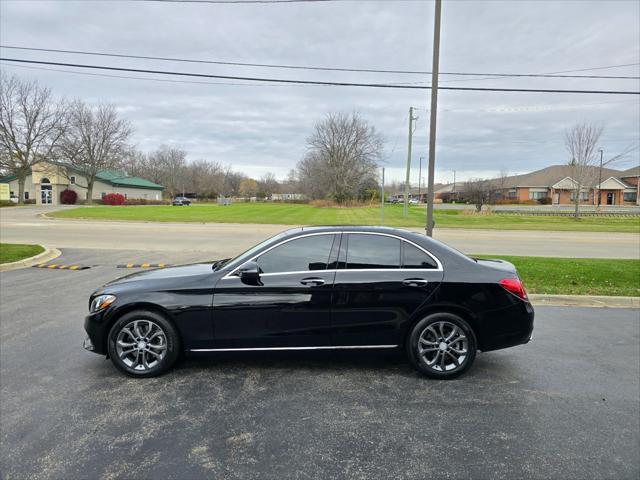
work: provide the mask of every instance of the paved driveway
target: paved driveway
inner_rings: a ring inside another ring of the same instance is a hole
[[[21,243],[38,243],[63,248],[130,249],[145,249],[149,251],[182,251],[187,250],[205,252],[219,258],[233,256],[268,237],[293,226],[287,225],[220,224],[130,222],[44,219],[38,215],[61,207],[15,207],[0,209],[0,242]],[[627,233],[515,231],[448,229],[436,229],[435,237],[466,253],[563,257],[608,258],[629,258],[640,259],[640,235]],[[422,229],[412,229],[423,234]]]
[[[81,271],[25,269],[0,274],[0,405],[2,478],[408,478],[638,478],[640,450],[640,311],[538,307],[533,342],[505,351],[479,354],[473,369],[460,379],[443,383],[422,378],[411,369],[401,354],[388,353],[316,353],[222,354],[206,359],[186,359],[177,369],[158,379],[134,380],[120,375],[106,359],[82,350],[82,319],[86,312],[88,295],[94,288],[126,271],[104,266]],[[61,261],[79,263],[98,257],[105,266],[128,260],[137,262],[166,260],[170,254],[149,257],[149,252],[66,250]],[[187,261],[191,253],[185,252],[179,260]]]

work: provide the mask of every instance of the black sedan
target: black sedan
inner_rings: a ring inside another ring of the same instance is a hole
[[[471,366],[478,350],[489,351],[527,343],[532,335],[534,312],[522,283],[513,265],[504,261],[472,259],[438,241],[413,232],[381,227],[305,227],[285,231],[257,245],[233,259],[135,273],[109,283],[91,295],[85,326],[88,336],[84,348],[110,358],[119,370],[136,377],[156,376],[171,368],[181,354],[205,354],[209,352],[344,349],[403,349],[416,369],[432,378],[446,379],[458,376]]]

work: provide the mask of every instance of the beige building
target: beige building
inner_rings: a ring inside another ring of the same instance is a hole
[[[55,205],[60,203],[60,193],[67,189],[74,190],[78,196],[78,202],[86,200],[87,191],[87,179],[80,172],[69,166],[51,164],[43,162],[34,166],[31,173],[25,178],[24,195],[24,201],[35,200],[35,204],[48,204]],[[122,172],[105,170],[98,173],[93,187],[92,200],[100,200],[108,193],[120,193],[127,199],[141,199],[157,201],[162,199],[163,186],[142,178],[128,176]],[[19,189],[17,175],[0,178],[0,183],[9,185],[10,194],[12,198],[17,198]]]

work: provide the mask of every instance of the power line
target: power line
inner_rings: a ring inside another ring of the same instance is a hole
[[[141,3],[141,2],[160,3],[188,3],[195,4],[199,3],[204,4],[275,4],[298,3],[320,3],[337,2],[350,1],[348,0],[123,0],[126,1],[131,1]],[[409,0],[414,1],[416,0]]]
[[[287,64],[272,64],[239,62],[215,60],[190,59],[171,57],[150,56],[89,51],[40,48],[9,45],[0,45],[0,48],[19,50],[97,56],[179,62],[186,63],[207,64],[269,68],[274,68],[304,70],[373,73],[408,74],[432,74],[428,71],[377,69],[349,68],[293,65]],[[573,72],[616,68],[640,65],[640,63],[632,63],[573,70],[534,74],[528,73],[524,74],[512,73],[484,73],[462,72],[440,72],[439,75],[462,76],[513,77],[569,78],[596,79],[640,79],[640,76],[613,76],[591,75],[564,75]]]
[[[232,86],[257,87],[286,87],[291,85],[281,84],[256,83],[218,82],[197,81],[142,77],[125,75],[114,75],[102,73],[78,71],[62,69],[2,63],[4,65],[19,68],[72,74],[77,75],[91,76],[155,82],[183,84],[211,85]],[[622,100],[564,105],[553,104],[528,106],[518,106],[502,109],[488,107],[476,108],[444,108],[443,111],[460,113],[473,111],[486,112],[490,113],[499,111],[508,113],[531,112],[529,111],[539,112],[604,105],[627,103],[631,100],[626,99]],[[399,133],[394,142],[393,151],[398,140]],[[302,87],[307,85],[298,85]],[[639,97],[636,101],[640,101]]]
[[[18,68],[57,72],[62,73],[68,73],[78,75],[135,80],[169,83],[194,84],[207,85],[237,86],[256,87],[286,87],[289,85],[281,84],[257,83],[218,82],[212,82],[192,80],[184,80],[142,77],[125,75],[114,75],[102,73],[89,72],[52,68],[12,64],[0,61],[0,64]]]
[[[105,66],[31,60],[7,58],[0,57],[1,61],[80,68],[154,74],[232,80],[237,80],[291,84],[338,86],[404,89],[430,89],[431,86],[401,85],[374,83],[333,82],[325,81],[297,80],[272,78],[219,75],[157,70]],[[447,86],[438,88],[442,90],[467,91],[525,92],[552,93],[606,94],[640,95],[640,91],[583,90],[545,89],[501,88],[467,87],[453,87]]]

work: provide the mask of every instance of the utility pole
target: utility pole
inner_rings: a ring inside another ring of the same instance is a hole
[[[422,178],[421,174],[422,166],[422,161],[424,157],[422,156],[420,157],[419,158],[419,176],[418,195],[421,200],[421,182]]]
[[[381,191],[381,225],[384,225],[384,207],[385,201],[384,194],[385,174],[385,169],[383,166],[382,170]]]
[[[411,165],[412,147],[413,125],[413,121],[418,119],[413,115],[414,107],[410,107],[409,112],[409,121],[408,144],[407,166],[406,169],[406,177],[404,193],[404,205],[403,216],[406,217],[408,216],[408,202],[410,183],[410,171]]]
[[[457,201],[456,184],[456,170],[453,170],[453,184],[452,193],[452,197],[455,196]]]
[[[599,149],[600,155],[600,165],[599,174],[598,193],[598,197],[597,206],[600,207],[601,205],[601,183],[602,177],[603,157],[603,149]]]
[[[434,190],[435,156],[436,129],[438,84],[439,64],[440,34],[441,14],[441,0],[435,0],[434,27],[431,91],[430,124],[429,151],[428,178],[427,197],[428,195],[426,234],[430,237],[433,235],[433,212]]]

